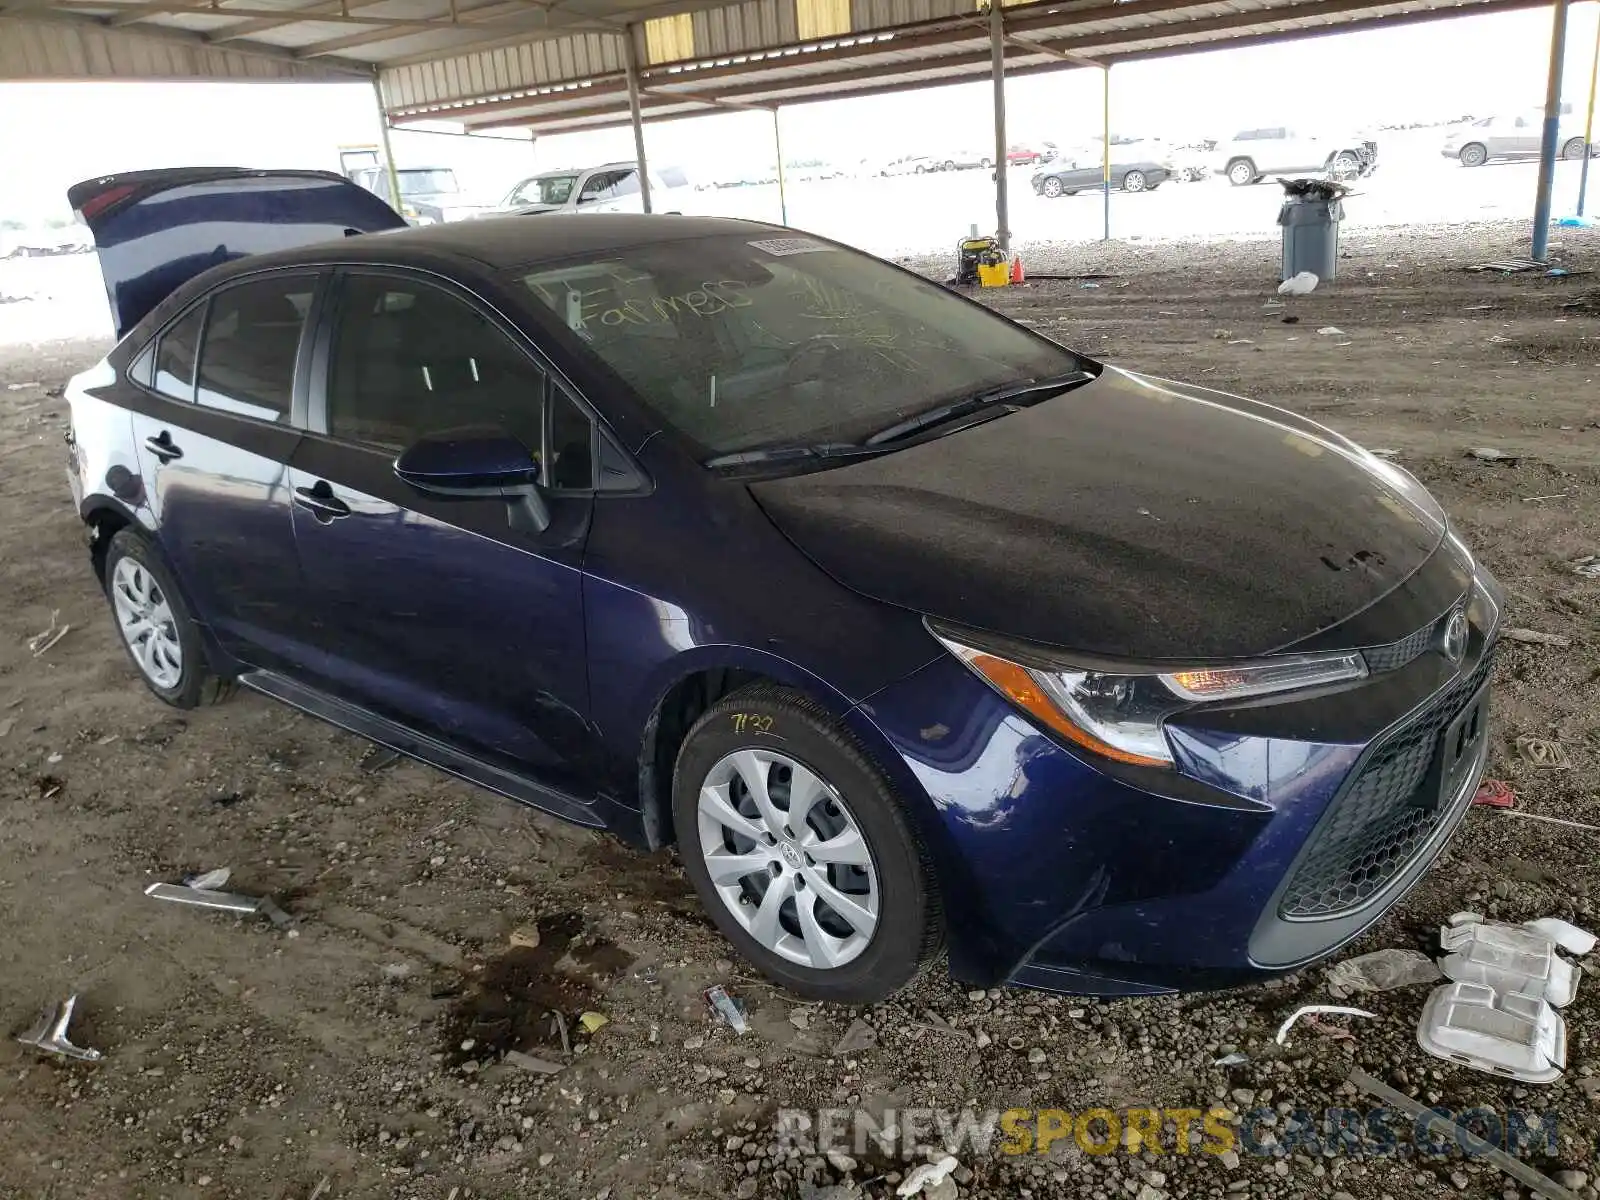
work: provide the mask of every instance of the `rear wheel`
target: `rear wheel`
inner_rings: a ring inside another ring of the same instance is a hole
[[[852,1004],[879,1002],[909,981],[941,945],[942,916],[931,864],[887,782],[845,731],[807,697],[769,684],[757,684],[731,694],[706,713],[689,732],[678,758],[673,791],[673,812],[682,864],[715,923],[745,958],[778,983],[803,997]]]
[[[980,159],[980,167],[983,169],[991,169],[993,164],[991,159],[987,157]]]
[[[171,575],[152,546],[136,532],[125,528],[113,537],[107,549],[105,565],[106,591],[123,644],[145,684],[161,699],[181,709],[221,701],[232,692],[232,684],[213,675],[207,667],[199,632]]]
[[[1147,176],[1141,171],[1133,170],[1125,174],[1122,181],[1122,189],[1127,192],[1141,192],[1147,189]]]
[[[1349,179],[1358,174],[1360,167],[1359,159],[1354,153],[1347,151],[1341,151],[1332,158],[1329,167],[1330,174],[1336,179]]]
[[[1465,167],[1477,167],[1483,165],[1487,160],[1488,155],[1486,147],[1479,143],[1468,143],[1459,150],[1458,155],[1459,160]]]
[[[1244,186],[1254,183],[1258,177],[1254,163],[1250,160],[1241,158],[1231,161],[1227,168],[1227,176],[1231,184],[1235,186]]]
[[[946,161],[942,164],[942,168],[947,171],[953,171],[957,168],[955,162],[953,161]]]
[[[1576,160],[1581,159],[1585,156],[1586,144],[1582,137],[1574,137],[1567,140],[1562,149],[1562,158],[1568,160]]]
[[[1061,196],[1065,190],[1061,180],[1055,177],[1049,177],[1044,180],[1041,186],[1041,191],[1044,196],[1054,198]]]

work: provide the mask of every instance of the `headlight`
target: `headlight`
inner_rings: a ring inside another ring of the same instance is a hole
[[[1168,717],[1197,704],[1303,690],[1360,679],[1368,673],[1359,653],[1291,656],[1172,672],[1107,672],[1079,669],[1051,662],[1047,653],[1025,663],[967,643],[929,624],[934,636],[980,678],[1051,731],[1089,752],[1123,763],[1168,768],[1174,761],[1161,725]]]

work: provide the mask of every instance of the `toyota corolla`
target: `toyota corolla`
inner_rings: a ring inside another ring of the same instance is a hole
[[[70,483],[117,629],[149,690],[180,708],[219,700],[242,685],[551,814],[652,849],[672,843],[710,915],[743,956],[795,994],[861,1003],[891,994],[943,948],[957,979],[1111,995],[1237,984],[1314,962],[1361,932],[1413,886],[1461,822],[1485,762],[1489,669],[1500,617],[1499,589],[1414,478],[1322,426],[1274,406],[1099,363],[904,270],[825,239],[747,221],[621,215],[410,229],[376,197],[331,174],[200,169],[115,176],[78,185],[69,196],[96,236],[119,339],[109,356],[71,381]]]

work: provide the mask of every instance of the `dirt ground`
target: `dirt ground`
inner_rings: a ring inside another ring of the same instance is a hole
[[[1286,1049],[1271,1044],[1276,1025],[1298,1004],[1330,1000],[1324,969],[1237,993],[1107,1003],[1008,990],[970,994],[937,967],[894,1001],[865,1012],[799,1004],[732,964],[670,853],[645,857],[462,785],[253,695],[186,715],[164,708],[142,688],[117,643],[66,493],[60,385],[104,348],[70,342],[0,351],[0,1034],[23,1031],[44,1005],[81,993],[75,1040],[106,1051],[99,1064],[70,1064],[0,1040],[0,1197],[344,1198],[889,1196],[904,1162],[825,1160],[774,1143],[774,1111],[823,1105],[994,1107],[1178,1105],[1292,1110],[1363,1104],[1342,1081],[1353,1063],[1428,1104],[1554,1113],[1561,1135],[1525,1157],[1593,1199],[1600,1117],[1600,980],[1586,979],[1568,1013],[1569,1069],[1558,1084],[1529,1088],[1424,1056],[1414,1040],[1423,987],[1354,998],[1378,1016],[1351,1020],[1352,1040],[1300,1028]],[[1566,637],[1571,647],[1507,643],[1497,666],[1490,773],[1515,787],[1522,812],[1600,825],[1600,583],[1569,566],[1600,547],[1600,272],[1600,235],[1563,230],[1565,278],[1464,274],[1458,266],[1522,251],[1520,226],[1457,236],[1365,235],[1349,241],[1338,281],[1272,308],[1275,246],[1095,247],[1052,264],[1109,278],[1042,282],[994,297],[995,306],[1109,361],[1271,399],[1397,454],[1447,505],[1461,532],[1510,590],[1508,625]],[[1476,1158],[1087,1155],[1065,1140],[1049,1156],[959,1153],[958,1194],[977,1197],[1500,1196],[1508,1181]],[[1389,946],[1424,949],[1441,918],[1465,907],[1516,920],[1555,914],[1599,930],[1600,833],[1481,808],[1418,890],[1347,953]],[[147,900],[146,884],[226,864],[239,891],[271,894],[297,919],[292,931]],[[708,1019],[699,993],[720,981],[747,1004],[751,1029],[741,1037]],[[1516,747],[1527,735],[1558,741],[1571,766],[1535,767]],[[874,1028],[875,1045],[835,1054],[837,1040],[858,1016]],[[513,1047],[566,1065],[546,1076],[499,1061]],[[26,644],[57,616],[71,631],[38,657]],[[1495,464],[1465,457],[1476,446],[1514,456]],[[592,1033],[577,1022],[584,1011],[610,1018]],[[549,1012],[567,1021],[570,1055]],[[1236,1049],[1247,1062],[1211,1065]]]

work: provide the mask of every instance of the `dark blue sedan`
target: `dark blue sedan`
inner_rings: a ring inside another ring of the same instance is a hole
[[[95,234],[120,339],[114,351],[71,382],[70,482],[120,634],[150,690],[184,708],[251,688],[543,811],[650,848],[673,844],[714,921],[750,962],[799,995],[857,1003],[888,996],[945,946],[958,979],[1115,995],[1237,984],[1312,962],[1358,934],[1413,886],[1461,822],[1486,759],[1487,682],[1500,616],[1499,590],[1415,479],[1317,424],[1269,405],[1102,365],[901,269],[824,239],[762,224],[675,216],[577,216],[410,229],[374,195],[324,173],[197,170],[115,176],[78,185],[70,197]]]

